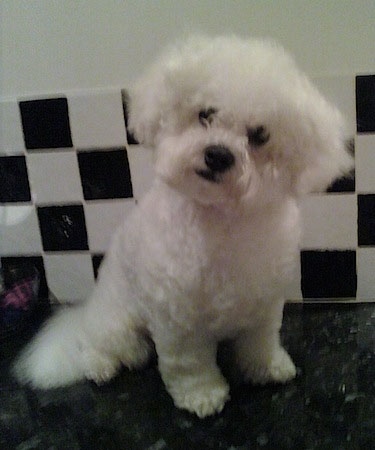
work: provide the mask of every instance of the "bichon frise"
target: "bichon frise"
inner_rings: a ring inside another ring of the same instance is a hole
[[[82,305],[66,309],[53,317],[24,351],[15,366],[18,379],[37,388],[53,388],[87,378],[101,384],[113,377],[123,365],[131,369],[145,365],[152,350],[150,337],[155,344],[161,376],[176,405],[202,417],[221,411],[229,397],[229,388],[216,363],[217,343],[225,339],[233,339],[236,362],[245,379],[254,383],[285,382],[296,376],[296,369],[291,359],[280,343],[279,333],[284,302],[283,291],[298,261],[300,232],[298,200],[301,194],[318,189],[324,189],[336,178],[351,169],[352,159],[345,149],[341,117],[337,110],[326,101],[298,69],[290,56],[273,42],[232,37],[195,37],[167,52],[138,83],[131,95],[129,121],[130,129],[141,143],[156,148],[156,179],[150,191],[116,233],[100,271],[99,281],[91,298]]]

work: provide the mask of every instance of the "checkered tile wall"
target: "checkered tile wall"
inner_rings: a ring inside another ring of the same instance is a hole
[[[40,295],[64,301],[78,300],[90,295],[102,256],[106,251],[112,230],[136,206],[136,202],[150,186],[153,176],[151,151],[138,145],[126,129],[126,94],[119,89],[72,93],[45,97],[16,99],[0,102],[0,254],[3,271],[8,270],[15,265],[31,264],[36,266],[42,275]],[[355,177],[339,180],[324,194],[314,194],[303,200],[302,208],[305,233],[301,253],[300,276],[289,288],[288,297],[293,300],[331,300],[374,301],[375,294],[375,74],[354,77],[320,78],[315,80],[321,90],[339,106],[348,119],[347,137],[355,153],[356,166]]]

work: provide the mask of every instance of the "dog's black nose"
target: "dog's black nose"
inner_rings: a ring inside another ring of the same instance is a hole
[[[232,153],[227,147],[220,145],[213,145],[207,147],[204,152],[205,158],[205,162],[207,166],[211,171],[215,172],[219,172],[219,173],[227,171],[231,167],[232,167],[235,161],[234,155]]]

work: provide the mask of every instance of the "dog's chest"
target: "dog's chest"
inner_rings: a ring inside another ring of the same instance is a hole
[[[279,275],[278,267],[283,262],[285,249],[272,236],[268,236],[265,227],[233,220],[226,223],[202,224],[186,229],[181,233],[182,239],[175,251],[171,251],[171,261],[180,283],[189,292],[200,301],[203,296],[206,301],[222,307],[227,303],[232,303],[245,298],[262,296]]]
[[[147,298],[150,311],[169,314],[171,320],[185,325],[203,321],[219,334],[228,335],[232,324],[236,329],[250,320],[256,320],[257,312],[266,299],[274,297],[282,282],[295,254],[296,246],[295,230],[281,224],[283,220],[280,216],[252,217],[248,218],[213,215],[208,218],[205,211],[202,216],[187,208],[168,210],[164,209],[159,221],[143,220],[142,225],[146,229],[140,242],[138,264],[139,284]]]

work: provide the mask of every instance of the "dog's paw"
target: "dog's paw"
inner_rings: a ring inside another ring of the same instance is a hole
[[[183,409],[195,414],[200,418],[220,413],[224,408],[226,401],[230,399],[229,392],[229,387],[224,381],[207,385],[197,386],[193,389],[187,391],[182,390],[171,393],[176,407]]]
[[[280,347],[280,349],[275,353],[270,361],[260,361],[254,360],[247,363],[246,367],[242,367],[244,375],[245,381],[249,381],[255,384],[278,383],[285,383],[296,377],[296,368],[291,358],[284,348]]]
[[[107,382],[116,375],[118,371],[120,366],[120,362],[116,360],[107,357],[93,350],[91,351],[85,351],[83,358],[85,365],[85,377],[89,380],[93,381],[99,385],[103,384]]]
[[[100,386],[106,383],[112,379],[117,373],[117,369],[112,367],[104,367],[100,370],[91,370],[86,373],[86,378],[91,381],[93,381],[99,386]]]

